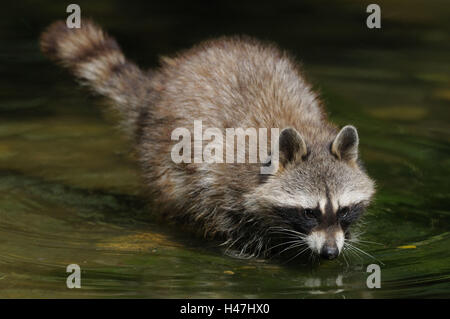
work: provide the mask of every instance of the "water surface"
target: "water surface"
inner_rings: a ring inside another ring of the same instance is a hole
[[[371,298],[448,297],[450,290],[450,202],[449,191],[450,111],[449,8],[445,1],[409,2],[407,7],[380,0],[383,16],[381,31],[364,28],[365,8],[358,0],[319,6],[312,1],[265,5],[231,5],[224,2],[211,7],[182,3],[169,5],[143,4],[134,6],[116,1],[79,2],[83,15],[94,18],[117,37],[127,55],[144,67],[155,67],[159,54],[170,54],[211,36],[242,33],[277,42],[301,60],[308,78],[320,93],[332,120],[341,125],[352,123],[358,127],[361,139],[361,155],[370,174],[377,182],[377,196],[365,219],[363,240],[377,243],[361,243],[360,247],[374,257],[352,255],[314,267],[261,260],[239,260],[224,256],[214,243],[206,242],[155,221],[151,215],[158,209],[146,206],[138,170],[125,140],[109,118],[102,117],[102,103],[76,84],[69,75],[44,59],[39,52],[37,42],[40,31],[50,22],[65,16],[65,5],[23,1],[0,13],[0,297],[136,297],[159,298],[184,297],[325,298]],[[80,265],[82,272],[82,289],[66,288],[66,266],[73,263]],[[382,266],[382,285],[381,289],[368,289],[366,267],[373,262]]]

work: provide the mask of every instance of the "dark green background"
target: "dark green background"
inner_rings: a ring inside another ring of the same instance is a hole
[[[17,1],[0,12],[0,297],[145,297],[158,298],[181,297],[360,298],[448,297],[450,292],[449,174],[450,30],[450,9],[447,1],[377,1],[382,11],[382,29],[370,30],[365,25],[367,1],[350,1],[198,2],[79,1],[83,18],[90,17],[106,28],[119,42],[127,56],[145,68],[156,67],[159,55],[171,54],[207,38],[229,34],[246,34],[274,42],[287,49],[302,62],[308,79],[320,93],[331,119],[341,125],[352,124],[358,127],[361,139],[361,153],[370,174],[377,182],[378,194],[364,221],[362,239],[379,243],[359,245],[376,258],[348,255],[315,267],[260,260],[238,260],[223,256],[215,243],[206,243],[176,229],[156,223],[151,216],[152,209],[146,207],[138,169],[129,153],[127,143],[111,122],[102,117],[102,104],[84,89],[80,89],[69,75],[43,58],[38,49],[38,37],[43,28],[56,19],[66,19],[65,7],[71,2]],[[372,263],[382,264],[382,289],[372,290],[366,287],[366,266]],[[82,289],[67,290],[65,267],[72,263],[80,264],[82,271]],[[398,248],[406,244],[417,248]]]

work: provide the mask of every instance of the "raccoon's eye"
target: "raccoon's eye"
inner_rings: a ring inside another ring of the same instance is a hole
[[[303,209],[302,212],[303,216],[308,219],[315,219],[317,218],[316,211],[312,209]]]
[[[337,215],[338,219],[342,226],[347,227],[353,223],[357,221],[362,214],[364,210],[365,206],[362,204],[357,204],[347,207],[343,207],[338,210]]]
[[[347,217],[350,210],[348,207],[344,207],[340,209],[339,209],[338,213],[338,217],[341,218],[345,218]]]

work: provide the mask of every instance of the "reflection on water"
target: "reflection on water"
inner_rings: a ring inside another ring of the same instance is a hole
[[[30,4],[15,8],[21,19],[12,19],[13,14],[2,12],[0,32],[4,41],[0,55],[0,200],[0,297],[256,297],[279,298],[360,298],[445,297],[450,293],[449,170],[449,104],[450,100],[449,13],[443,1],[436,1],[424,7],[413,0],[406,11],[389,1],[379,1],[384,17],[382,30],[373,34],[360,26],[364,16],[356,1],[343,6],[318,7],[312,2],[292,3],[294,9],[245,5],[235,8],[227,4],[212,8],[214,18],[192,5],[180,4],[178,10],[162,5],[147,4],[138,9],[115,2],[80,3],[82,11],[106,26],[119,40],[130,57],[147,67],[156,66],[157,54],[171,53],[212,35],[244,33],[275,41],[301,58],[308,76],[320,92],[332,119],[341,125],[352,123],[359,127],[363,157],[370,174],[379,184],[376,201],[365,218],[360,247],[374,257],[349,253],[335,261],[312,266],[261,260],[239,260],[224,256],[214,243],[202,241],[156,221],[145,203],[138,171],[124,139],[101,114],[99,101],[77,87],[69,76],[44,60],[37,49],[37,37],[42,28],[65,13],[64,7]],[[82,270],[82,289],[66,289],[66,265],[78,263]],[[368,289],[366,267],[371,263],[381,264],[381,289]]]

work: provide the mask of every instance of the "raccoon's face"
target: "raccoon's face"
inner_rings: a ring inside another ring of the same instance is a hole
[[[358,135],[356,129],[352,126],[346,126],[335,136],[323,139],[323,142],[307,143],[295,129],[289,128],[283,130],[280,135],[279,143],[280,165],[277,173],[270,177],[252,193],[247,196],[248,207],[256,214],[263,214],[270,217],[271,225],[267,230],[274,229],[274,233],[287,235],[278,237],[282,242],[278,245],[285,250],[298,248],[299,253],[309,250],[327,259],[334,259],[342,252],[345,240],[349,238],[349,227],[356,222],[369,204],[374,191],[374,184],[361,167],[358,161]],[[292,241],[297,244],[289,248]]]

